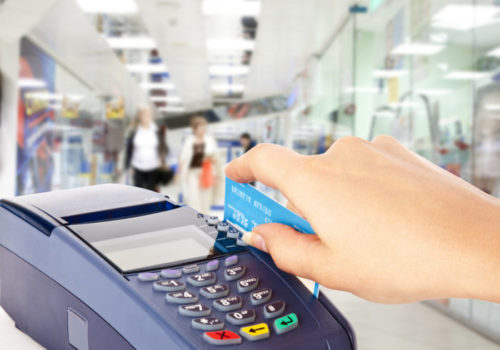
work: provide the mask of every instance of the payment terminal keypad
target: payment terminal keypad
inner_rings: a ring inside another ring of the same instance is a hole
[[[277,337],[299,327],[299,318],[289,300],[283,299],[268,286],[271,280],[262,279],[258,269],[248,269],[255,263],[248,252],[242,254],[234,254],[198,263],[152,272],[138,274],[137,278],[143,287],[149,282],[154,295],[165,295],[164,312],[177,314],[179,325],[183,323],[199,336],[205,344],[214,346],[227,345],[241,346],[243,342],[269,341],[273,336]],[[223,222],[216,222],[213,218],[209,224],[218,226],[220,241],[227,240],[230,232],[237,230]],[[222,265],[224,269],[218,269]]]

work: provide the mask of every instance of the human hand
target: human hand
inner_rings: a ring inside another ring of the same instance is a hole
[[[498,200],[406,149],[391,137],[379,135],[372,143],[353,137],[340,138],[324,155],[303,156],[283,147],[267,144],[260,144],[226,166],[226,176],[238,182],[259,181],[280,191],[289,200],[289,207],[310,222],[317,235],[302,234],[288,226],[280,224],[267,224],[258,226],[243,238],[253,246],[269,252],[278,267],[285,271],[314,280],[327,287],[351,292],[369,300],[386,303],[410,302],[425,299],[449,297],[464,297],[500,301],[500,206]]]

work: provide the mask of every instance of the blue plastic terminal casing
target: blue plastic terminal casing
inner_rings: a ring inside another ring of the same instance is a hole
[[[177,306],[165,302],[165,293],[154,290],[153,283],[140,281],[138,275],[145,272],[158,273],[164,268],[181,270],[184,265],[198,264],[203,274],[209,261],[220,260],[219,268],[215,272],[218,283],[227,283],[232,295],[241,295],[244,308],[254,308],[258,315],[255,323],[267,322],[272,332],[269,338],[253,342],[243,339],[240,344],[223,347],[238,349],[330,349],[341,350],[356,349],[354,333],[347,321],[323,294],[316,300],[297,278],[278,269],[268,255],[236,245],[234,239],[227,238],[224,232],[214,232],[214,227],[207,224],[204,216],[189,207],[181,206],[157,193],[123,185],[98,185],[84,188],[24,196],[0,201],[0,304],[15,322],[17,327],[45,347],[51,349],[214,349],[219,347],[203,340],[203,332],[191,327],[192,319],[177,313]],[[160,262],[146,267],[133,261],[122,262],[113,252],[104,250],[107,243],[117,239],[129,248],[134,246],[136,237],[151,237],[167,231],[184,243],[184,228],[207,236],[198,238],[204,241],[212,240],[214,244],[208,255],[200,256],[193,246],[192,257],[174,261],[171,256],[165,256],[165,263],[155,257],[148,256],[149,262]],[[227,256],[238,255],[238,266],[245,266],[247,273],[258,276],[261,287],[272,288],[274,300],[282,300],[287,304],[284,315],[294,312],[299,320],[299,326],[292,331],[279,335],[272,330],[272,321],[263,318],[260,306],[251,306],[248,293],[239,294],[236,287],[237,281],[224,281],[224,262]],[[238,334],[240,327],[226,322],[224,328]],[[217,317],[224,321],[225,313],[212,308],[212,317]],[[199,303],[212,307],[212,302],[200,295]],[[188,290],[199,296],[199,289],[186,283]],[[179,280],[186,282],[187,276],[183,275]]]

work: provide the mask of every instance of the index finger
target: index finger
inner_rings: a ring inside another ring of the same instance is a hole
[[[288,198],[288,184],[292,183],[297,177],[298,169],[298,164],[302,156],[285,147],[272,144],[259,144],[243,155],[229,163],[225,169],[226,176],[235,181],[244,183],[254,181],[258,181],[270,187],[277,189],[281,192]]]

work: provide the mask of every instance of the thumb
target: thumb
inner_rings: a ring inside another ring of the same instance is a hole
[[[321,241],[316,235],[300,233],[288,225],[273,223],[260,225],[254,228],[252,232],[245,233],[243,240],[256,248],[269,253],[278,267],[282,270],[303,277],[312,279],[316,275],[315,269],[322,264],[317,262],[326,261],[322,258],[325,256],[326,248]]]

